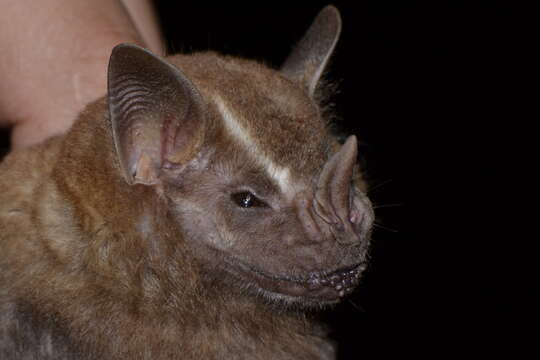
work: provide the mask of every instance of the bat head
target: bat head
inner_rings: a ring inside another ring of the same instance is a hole
[[[332,135],[313,94],[339,36],[342,23],[336,8],[326,7],[320,14],[280,70],[273,70],[255,62],[208,53],[175,56],[164,60],[137,46],[124,44],[116,47],[111,55],[108,77],[108,104],[116,152],[126,183],[131,186],[140,185],[152,188],[168,207],[167,213],[179,230],[177,240],[185,243],[200,261],[202,268],[214,282],[289,304],[312,306],[335,303],[354,289],[366,264],[366,256],[374,214],[369,200],[361,190],[361,176],[357,164],[357,141],[353,135],[341,146]]]

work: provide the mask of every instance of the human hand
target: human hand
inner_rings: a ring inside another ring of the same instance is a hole
[[[0,0],[2,7],[0,14],[0,46],[3,50],[0,62],[0,125],[12,126],[11,144],[13,148],[29,146],[66,131],[86,104],[105,94],[107,62],[112,48],[119,43],[128,42],[148,47],[155,53],[163,54],[164,50],[156,18],[149,0],[42,0],[38,2],[26,0]]]

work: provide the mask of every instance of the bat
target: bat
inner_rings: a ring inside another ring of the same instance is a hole
[[[205,52],[161,58],[138,46],[122,43],[113,49],[109,62],[107,95],[84,109],[68,133],[31,148],[11,152],[0,165],[0,359],[335,359],[335,348],[314,314],[341,301],[355,289],[366,266],[374,214],[357,161],[357,139],[351,135],[343,144],[338,141],[316,98],[322,75],[339,38],[342,24],[338,10],[330,5],[322,10],[279,70],[250,60]]]

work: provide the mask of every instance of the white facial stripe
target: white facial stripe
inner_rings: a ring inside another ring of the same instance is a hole
[[[214,99],[223,118],[226,127],[234,138],[243,146],[248,154],[254,157],[257,162],[265,168],[268,174],[278,185],[283,193],[287,193],[291,189],[290,180],[290,173],[289,169],[276,164],[258,148],[257,144],[253,140],[248,130],[243,127],[238,121],[236,116],[231,111],[220,96],[216,95],[215,94]]]
[[[285,193],[291,188],[290,183],[290,172],[288,168],[281,167],[277,166],[271,162],[266,162],[265,167],[269,174],[279,186],[283,193]],[[266,157],[265,160],[269,160]]]
[[[223,118],[226,126],[230,133],[246,147],[249,148],[255,148],[255,147],[249,134],[245,128],[237,121],[235,117],[228,108],[225,104],[221,97],[216,95],[214,98],[216,102]]]

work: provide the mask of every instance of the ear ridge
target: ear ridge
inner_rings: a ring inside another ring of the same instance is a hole
[[[153,185],[159,182],[159,173],[162,168],[185,162],[195,155],[204,137],[204,107],[202,98],[198,91],[188,78],[184,76],[180,70],[147,50],[131,44],[120,44],[113,49],[109,62],[108,77],[108,105],[115,147],[126,181],[130,184],[140,183],[148,185]]]
[[[310,95],[314,94],[318,82],[333,52],[339,38],[342,26],[341,17],[339,11],[334,6],[330,5],[321,10],[304,36],[293,50],[289,56],[285,61],[281,68],[282,73],[289,78],[302,84],[308,91]]]

